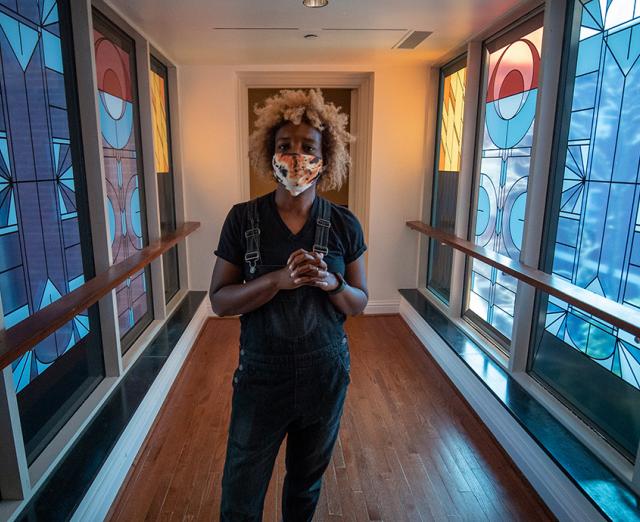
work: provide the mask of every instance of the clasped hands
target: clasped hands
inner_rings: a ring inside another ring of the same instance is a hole
[[[301,248],[290,254],[285,267],[279,270],[279,287],[283,289],[293,289],[303,285],[309,285],[319,287],[326,291],[333,290],[339,286],[339,282],[334,274],[328,271],[326,262],[323,260],[324,254],[313,251],[310,252]]]

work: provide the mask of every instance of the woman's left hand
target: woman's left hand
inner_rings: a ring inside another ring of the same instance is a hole
[[[290,271],[290,274],[296,284],[307,284],[319,287],[326,291],[329,291],[338,287],[339,282],[333,273],[328,272],[326,262],[323,261],[324,254],[313,251],[311,253],[302,248],[292,252],[287,261],[287,265]]]

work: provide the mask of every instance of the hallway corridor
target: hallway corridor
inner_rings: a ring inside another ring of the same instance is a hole
[[[351,380],[340,432],[331,463],[324,476],[321,497],[314,521],[384,521],[388,522],[440,520],[521,520],[542,521],[554,519],[539,498],[464,401],[399,315],[373,315],[348,318],[346,325],[351,351]],[[226,444],[231,395],[231,376],[237,361],[237,345],[240,325],[237,318],[209,319],[174,384],[106,519],[113,521],[146,520],[216,520],[219,512],[221,475]],[[282,444],[265,502],[264,522],[279,521],[286,443]]]

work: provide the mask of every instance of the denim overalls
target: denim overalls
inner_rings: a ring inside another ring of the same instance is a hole
[[[282,499],[283,522],[298,522],[311,521],[319,498],[323,474],[329,463],[337,437],[350,377],[350,362],[348,339],[343,329],[344,315],[336,309],[322,289],[307,285],[291,290],[282,290],[268,303],[242,316],[239,361],[232,380],[233,391],[227,450],[222,480],[221,522],[261,521],[265,496],[282,440],[287,436],[286,469]],[[251,225],[245,234],[247,242],[245,279],[249,280],[281,267],[258,263],[260,246],[259,221],[256,207],[250,204],[248,209]],[[331,206],[320,197],[313,250],[324,251],[326,256]]]

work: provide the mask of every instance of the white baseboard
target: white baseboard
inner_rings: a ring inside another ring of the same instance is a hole
[[[571,521],[580,522],[605,520],[596,508],[520,425],[491,392],[405,299],[401,297],[399,310],[400,314],[456,387],[479,416],[549,508],[560,521]]]
[[[204,301],[206,309],[206,313],[208,317],[218,317],[218,316],[212,309],[211,302],[208,296],[204,298]]]
[[[208,315],[207,299],[204,299],[142,401],[80,504],[74,513],[71,520],[75,522],[104,520],[116,496],[162,405],[171,387],[198,335]]]
[[[376,300],[370,300],[365,308],[363,313],[366,315],[375,314],[386,314],[399,313],[400,301],[399,297],[394,299]]]

